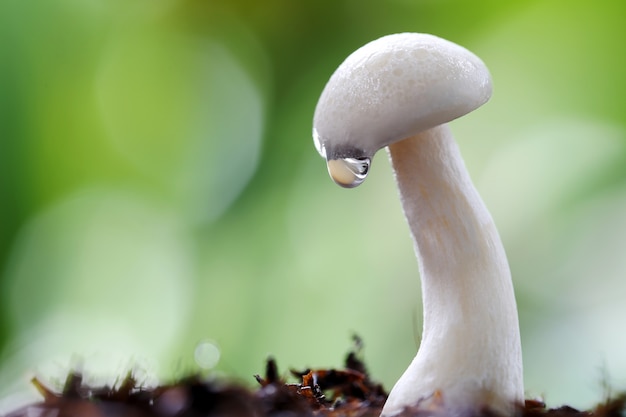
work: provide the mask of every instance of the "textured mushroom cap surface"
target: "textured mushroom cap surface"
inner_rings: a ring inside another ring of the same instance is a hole
[[[378,149],[422,131],[455,119],[475,109],[487,101],[491,95],[491,77],[484,63],[475,55],[461,46],[432,35],[415,33],[400,33],[386,36],[373,41],[356,50],[342,63],[331,77],[323,91],[316,108],[314,118],[314,138],[319,153],[328,159],[371,157]]]

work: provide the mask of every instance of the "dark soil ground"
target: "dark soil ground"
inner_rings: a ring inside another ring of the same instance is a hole
[[[43,401],[9,413],[4,417],[314,417],[378,417],[388,395],[381,385],[371,380],[366,368],[358,353],[360,343],[356,343],[358,348],[347,355],[344,369],[326,369],[291,371],[292,375],[298,379],[299,383],[286,383],[280,375],[273,359],[268,359],[264,376],[256,375],[257,388],[253,389],[237,384],[196,376],[189,377],[170,384],[156,387],[140,387],[131,373],[115,387],[91,387],[83,383],[82,374],[74,373],[69,374],[62,392],[54,392],[37,379],[32,381],[42,395]],[[593,410],[580,411],[570,407],[548,408],[540,401],[527,401],[513,417],[626,417],[626,394],[605,400]],[[435,410],[406,409],[401,417],[440,417],[442,413]],[[480,417],[496,417],[486,409]]]

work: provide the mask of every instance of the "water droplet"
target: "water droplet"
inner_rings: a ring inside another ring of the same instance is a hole
[[[199,343],[196,347],[194,353],[194,357],[196,364],[200,367],[204,369],[211,369],[215,367],[219,361],[221,354],[220,350],[216,343],[212,341],[208,340],[204,340]]]
[[[369,169],[371,161],[368,157],[362,158],[350,158],[332,159],[327,161],[328,172],[335,183],[345,188],[353,188],[358,186],[366,179]]]

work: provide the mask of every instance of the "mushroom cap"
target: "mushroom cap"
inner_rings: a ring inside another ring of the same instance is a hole
[[[490,98],[492,89],[490,74],[483,62],[475,55],[463,47],[433,35],[416,33],[400,33],[384,36],[363,46],[350,55],[336,70],[326,85],[316,106],[313,125],[313,134],[316,147],[319,153],[328,160],[347,158],[371,158],[377,150],[428,129],[455,119],[479,107]]]

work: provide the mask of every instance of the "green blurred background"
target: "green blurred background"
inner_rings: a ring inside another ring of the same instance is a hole
[[[389,388],[414,356],[422,323],[417,267],[385,154],[377,155],[369,180],[358,189],[344,190],[332,184],[310,138],[314,105],[328,77],[345,56],[361,45],[384,34],[404,31],[431,32],[468,47],[486,62],[494,77],[495,95],[489,104],[452,125],[471,173],[498,224],[510,258],[519,305],[525,364],[525,382],[529,396],[544,395],[549,403],[586,407],[603,398],[603,380],[617,389],[626,389],[626,2],[620,1],[538,0],[534,1],[396,0],[263,0],[0,0],[0,399],[0,410],[33,397],[28,375],[36,374],[53,383],[78,364],[99,380],[111,381],[131,367],[143,369],[146,381],[171,378],[203,368],[249,383],[271,353],[282,368],[340,366],[354,331],[366,341],[365,358],[373,375]]]

